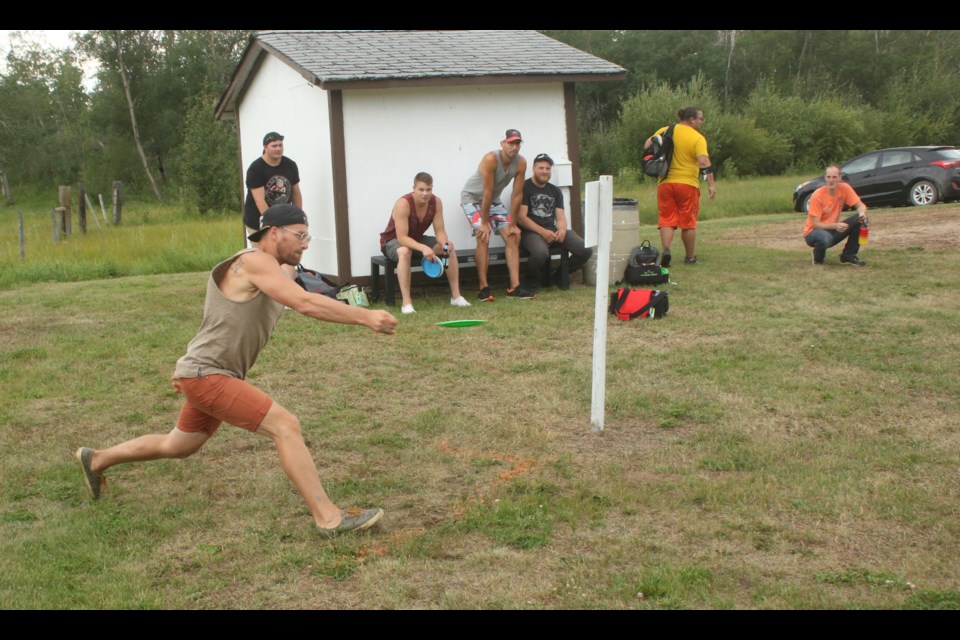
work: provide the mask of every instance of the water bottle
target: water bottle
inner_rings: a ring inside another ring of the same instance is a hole
[[[859,239],[859,243],[861,247],[868,245],[868,237],[869,231],[868,222],[866,218],[860,223]]]

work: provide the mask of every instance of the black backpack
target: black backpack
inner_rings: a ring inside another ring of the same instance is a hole
[[[641,244],[632,249],[628,259],[628,263],[625,269],[623,281],[632,285],[659,284],[669,282],[669,271],[661,265],[661,258],[658,249],[652,246],[649,240],[644,240]]]
[[[673,132],[675,125],[670,125],[662,135],[653,135],[651,148],[645,151],[642,159],[643,169],[645,174],[653,177],[662,178],[666,177],[669,171],[671,161],[674,148],[673,139]]]
[[[296,274],[295,281],[305,290],[309,292],[324,295],[332,299],[337,300],[337,295],[342,289],[325,276],[314,270],[305,268],[302,264],[298,264],[296,268]]]

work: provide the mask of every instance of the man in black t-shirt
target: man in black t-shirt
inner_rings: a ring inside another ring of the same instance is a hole
[[[276,132],[270,132],[263,138],[263,154],[249,166],[246,175],[247,194],[244,206],[243,222],[247,229],[247,235],[254,233],[260,228],[260,217],[267,208],[276,204],[290,203],[302,208],[302,198],[299,185],[300,179],[298,167],[294,161],[284,156],[283,136]]]
[[[517,220],[522,230],[521,245],[530,255],[527,264],[527,288],[535,288],[546,264],[550,259],[549,247],[553,245],[562,245],[571,255],[569,268],[571,272],[581,268],[592,255],[592,249],[586,247],[582,238],[571,229],[567,229],[567,221],[565,217],[563,195],[559,188],[549,182],[552,175],[553,160],[546,154],[540,154],[533,160],[533,176],[524,182],[522,200]],[[555,284],[559,274],[553,274]]]

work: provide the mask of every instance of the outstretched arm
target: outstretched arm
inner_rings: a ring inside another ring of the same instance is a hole
[[[323,295],[307,292],[288,277],[280,268],[278,261],[269,254],[259,251],[243,254],[238,260],[239,264],[235,270],[231,267],[231,282],[228,286],[239,288],[246,284],[250,290],[256,289],[280,303],[304,315],[323,321],[345,324],[361,325],[379,333],[395,334],[396,319],[386,311],[354,307],[331,299]]]

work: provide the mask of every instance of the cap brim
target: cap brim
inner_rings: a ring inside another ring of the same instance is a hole
[[[522,143],[522,138],[521,138],[517,136],[513,136],[508,138],[507,138],[503,141],[506,142],[521,141]]]
[[[266,232],[270,229],[270,226],[266,226],[253,233],[248,235],[247,239],[252,242],[257,242],[262,236]]]

